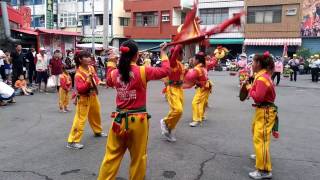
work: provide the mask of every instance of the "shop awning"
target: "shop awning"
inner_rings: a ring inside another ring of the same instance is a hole
[[[36,31],[40,33],[54,34],[59,35],[74,36],[81,36],[81,34],[77,32],[73,32],[60,30],[54,29],[37,29]]]
[[[270,38],[266,39],[245,39],[244,44],[244,45],[255,46],[282,46],[286,45],[291,46],[301,46],[302,42],[302,39],[300,38]]]
[[[85,37],[83,38],[82,38],[80,42],[85,43],[91,43],[92,41],[92,37]],[[95,37],[94,41],[95,39],[95,43],[103,43],[103,38],[101,37]]]
[[[39,33],[31,29],[27,30],[28,29],[10,29],[17,32],[20,32],[26,34],[33,35],[37,36],[38,34]]]
[[[211,39],[209,40],[210,44],[242,44],[244,43],[244,39],[242,38],[229,38],[225,39]]]
[[[167,42],[171,42],[171,39],[132,39],[135,41],[139,43],[160,43]]]

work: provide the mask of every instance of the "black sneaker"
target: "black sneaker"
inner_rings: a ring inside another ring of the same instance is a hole
[[[83,145],[79,143],[73,143],[75,142],[71,143],[67,143],[67,146],[66,147],[70,149],[83,149],[84,145]]]
[[[94,136],[97,137],[107,137],[107,134],[106,134],[102,132],[103,133],[95,133]]]

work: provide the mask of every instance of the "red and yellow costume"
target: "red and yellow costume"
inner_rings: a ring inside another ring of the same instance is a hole
[[[177,59],[178,55],[181,51],[181,46],[176,46],[170,58],[170,64],[171,70],[168,76],[168,84],[166,88],[166,94],[167,100],[169,104],[170,109],[168,114],[167,115],[164,119],[164,121],[169,130],[173,130],[176,126],[181,117],[183,112],[184,96],[184,92],[182,87],[185,73],[184,65]]]
[[[59,106],[61,110],[63,109],[67,109],[69,104],[70,98],[70,92],[72,83],[71,78],[69,74],[64,73],[59,76],[60,81],[59,96]]]
[[[148,67],[144,66],[139,67],[134,63],[131,64],[130,82],[126,84],[120,79],[120,75],[113,62],[109,62],[108,64],[107,85],[116,89],[117,93],[116,99],[117,111],[112,113],[112,118],[114,118],[108,137],[106,148],[106,153],[103,161],[101,165],[98,180],[115,180],[122,158],[128,148],[131,157],[131,161],[129,173],[129,180],[143,180],[145,177],[147,162],[147,145],[148,141],[149,119],[146,109],[146,98],[147,82],[151,80],[158,80],[168,75],[169,71],[169,67],[168,60],[163,60],[161,68]]]
[[[87,118],[92,129],[95,134],[99,134],[102,132],[101,119],[100,103],[98,97],[96,87],[100,82],[100,81],[93,66],[89,66],[88,71],[80,66],[77,70],[75,77],[75,82],[77,90],[78,96],[76,108],[76,112],[71,130],[69,135],[68,142],[71,143],[76,143],[80,142],[85,126],[86,120]],[[87,81],[89,75],[92,75],[92,81],[90,82]]]
[[[212,89],[212,84],[208,79],[208,73],[207,68],[202,65],[203,64],[198,64],[192,69],[188,71],[185,78],[187,83],[189,83],[191,87],[192,86],[196,85],[196,92],[192,102],[193,117],[193,121],[198,122],[202,122],[204,119],[205,110],[208,102],[208,99]]]
[[[253,137],[253,141],[256,158],[256,169],[262,171],[266,171],[270,172],[272,169],[270,151],[270,139],[271,133],[275,123],[277,115],[277,109],[274,103],[276,95],[275,90],[273,83],[269,74],[266,70],[262,70],[255,75],[255,79],[252,87],[250,91],[250,95],[253,99],[255,103],[254,107],[256,109],[252,124]]]

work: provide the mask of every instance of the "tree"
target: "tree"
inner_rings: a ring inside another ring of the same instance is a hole
[[[310,49],[306,48],[299,48],[296,54],[298,54],[296,55],[305,59],[309,58],[311,56],[311,52]]]

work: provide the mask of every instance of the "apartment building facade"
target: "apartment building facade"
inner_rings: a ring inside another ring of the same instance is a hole
[[[268,50],[274,55],[282,55],[285,46],[289,47],[288,48],[288,55],[291,56],[302,44],[302,40],[300,34],[300,30],[302,6],[302,0],[284,0],[280,1],[276,0],[263,1],[259,0],[245,0],[245,7],[247,14],[245,26],[245,41],[244,43],[247,54],[260,53]]]
[[[202,21],[201,28],[205,28],[209,29],[234,16],[234,14],[244,11],[244,0],[199,0],[199,10],[198,14]],[[244,28],[234,27],[230,27],[223,33],[211,36],[209,41],[212,47],[211,49],[215,49],[219,45],[223,46],[228,48],[234,56],[242,52],[242,46],[244,42]]]
[[[124,28],[124,33],[125,37],[134,39],[139,45],[140,49],[145,49],[157,46],[164,42],[170,42],[172,37],[177,34],[177,29],[179,25],[183,22],[187,10],[189,10],[191,6],[189,1],[171,0],[124,0],[124,10],[128,13],[130,13],[130,22],[128,26]],[[188,7],[184,6],[189,3]]]
[[[93,31],[92,26],[94,27],[95,43],[103,43],[103,23],[104,3],[109,1],[109,42],[115,45],[118,45],[120,40],[124,38],[123,27],[127,26],[130,20],[130,14],[125,12],[123,6],[124,0],[94,0],[94,8],[93,7],[93,0],[11,0],[11,4],[16,7],[23,6],[28,6],[31,10],[32,21],[31,25],[34,29],[39,28],[49,28],[46,22],[48,18],[47,16],[46,9],[47,1],[53,1],[53,27],[50,28],[58,29],[66,31],[77,32],[81,33],[83,37],[80,39],[80,43],[92,43],[92,35]],[[94,19],[92,22],[92,10],[94,9]]]

